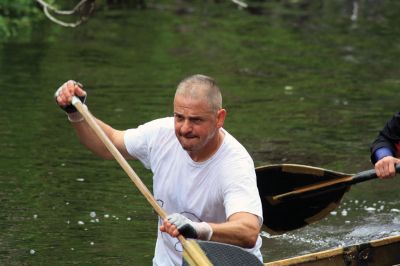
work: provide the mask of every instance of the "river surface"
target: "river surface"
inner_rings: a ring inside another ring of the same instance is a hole
[[[88,106],[95,115],[118,129],[133,127],[152,119],[172,114],[172,99],[177,83],[189,74],[202,73],[215,77],[221,86],[228,115],[225,126],[248,150],[257,165],[295,163],[320,167],[342,172],[354,173],[373,168],[369,160],[369,145],[385,122],[400,109],[400,1],[281,1],[253,1],[250,10],[239,9],[229,1],[163,1],[151,4],[143,10],[98,9],[86,24],[74,29],[60,27],[47,20],[35,26],[29,38],[0,41],[0,265],[7,265],[151,265],[157,228],[157,218],[151,208],[116,162],[102,160],[94,156],[79,143],[64,113],[54,104],[53,93],[67,79],[81,80],[88,92]],[[400,234],[400,178],[387,180],[374,180],[355,185],[347,192],[338,208],[321,221],[298,230],[275,236],[262,232],[264,261],[269,261]],[[131,166],[151,189],[151,173],[136,161]]]

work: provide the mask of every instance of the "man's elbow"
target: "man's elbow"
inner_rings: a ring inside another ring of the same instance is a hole
[[[106,150],[105,150],[101,152],[95,152],[93,153],[102,159],[107,160],[115,160],[116,158],[110,151]],[[128,154],[127,152],[119,151],[123,158],[127,160],[136,160],[136,158]]]
[[[110,154],[106,154],[100,155],[100,159],[101,158],[105,160],[115,160],[115,157],[111,155],[111,152]]]
[[[241,222],[241,227],[240,231],[241,233],[240,242],[240,246],[244,248],[252,248],[256,246],[259,235],[261,228],[260,222],[258,217],[254,215],[249,216],[249,215],[242,219]]]
[[[243,243],[243,247],[248,249],[252,248],[256,245],[258,237],[258,233],[256,234],[249,235]]]
[[[102,159],[107,160],[114,160],[115,158],[107,149],[103,149],[101,150],[91,150],[92,153],[96,156]]]

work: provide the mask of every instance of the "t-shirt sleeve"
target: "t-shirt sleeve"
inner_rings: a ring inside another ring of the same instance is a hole
[[[126,130],[124,136],[124,140],[125,146],[129,154],[141,161],[144,166],[148,169],[152,169],[153,166],[159,161],[160,157],[160,150],[162,151],[167,138],[168,139],[175,136],[174,131],[173,117],[167,117],[154,120],[146,123],[136,128]]]
[[[233,165],[230,172],[231,176],[224,180],[229,180],[224,187],[224,202],[226,214],[226,218],[237,212],[247,212],[259,216],[260,225],[263,221],[262,207],[257,186],[256,176],[253,163],[247,162],[248,161]]]
[[[141,161],[146,168],[149,169],[151,168],[151,161],[150,156],[151,158],[152,144],[152,139],[156,138],[158,133],[160,129],[160,125],[164,121],[160,119],[156,120],[143,124],[136,128],[126,130],[124,136],[124,140],[126,148],[129,154]]]

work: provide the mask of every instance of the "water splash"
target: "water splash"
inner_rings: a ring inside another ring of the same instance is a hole
[[[395,208],[394,203],[385,201],[369,202],[365,200],[358,199],[342,202],[340,206],[324,219],[318,222],[297,230],[278,235],[271,235],[263,231],[260,235],[265,239],[264,244],[288,249],[284,252],[290,252],[290,249],[295,250],[298,256],[299,254],[298,248],[303,248],[299,255],[333,248],[346,246],[368,242],[372,240],[400,234],[399,229],[400,219],[399,210]],[[392,204],[391,208],[387,207]]]

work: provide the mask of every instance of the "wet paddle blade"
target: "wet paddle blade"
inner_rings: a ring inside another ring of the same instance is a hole
[[[187,240],[180,236],[180,240],[184,249],[183,254],[183,259],[191,266],[211,266],[213,265],[200,246],[195,240]]]
[[[317,191],[281,201],[271,199],[275,195],[288,192],[300,187],[338,178],[349,176],[349,174],[341,173],[314,167],[290,164],[282,164],[278,165],[272,165],[256,168],[257,178],[257,184],[263,207],[263,215],[265,228],[269,233],[278,234],[297,229],[319,220],[326,216],[339,205],[341,199],[350,186],[344,186],[334,187],[321,191]]]
[[[322,219],[338,206],[345,192],[349,190],[352,185],[370,180],[376,179],[377,175],[374,169],[363,171],[353,175],[310,166],[295,164],[280,164],[276,165],[263,166],[256,168],[257,178],[257,184],[262,202],[264,214],[264,224],[268,232],[273,233],[282,233],[299,228]],[[400,163],[396,167],[396,172],[400,174]]]
[[[213,265],[224,266],[240,265],[253,266],[261,266],[263,265],[259,259],[254,255],[237,246],[217,242],[207,241],[196,241],[204,252]],[[183,265],[188,266],[186,265],[190,265],[184,259]]]

